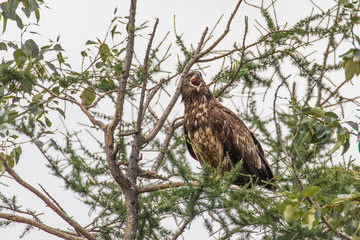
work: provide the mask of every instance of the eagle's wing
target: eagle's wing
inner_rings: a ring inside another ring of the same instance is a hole
[[[191,143],[190,145],[190,141],[188,137],[188,131],[186,127],[185,126],[184,124],[183,128],[185,137],[186,143],[187,148],[190,154],[194,159],[198,160],[196,155],[193,149]]]
[[[224,145],[224,150],[225,154],[228,154],[231,160],[234,165],[243,159],[244,168],[248,174],[258,177],[260,180],[268,182],[274,178],[271,168],[264,156],[264,152],[260,144],[253,134],[236,114],[216,101],[212,104],[210,112],[210,121],[212,121],[212,127],[215,134],[220,138]]]

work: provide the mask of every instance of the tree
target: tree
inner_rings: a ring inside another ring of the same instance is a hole
[[[209,235],[224,239],[233,237],[248,238],[255,232],[260,232],[263,239],[329,239],[335,236],[347,239],[360,239],[360,189],[359,166],[355,158],[346,154],[350,147],[359,144],[359,128],[353,110],[359,108],[358,96],[343,91],[347,86],[356,85],[360,71],[358,46],[360,42],[355,27],[358,23],[359,1],[341,1],[327,8],[314,4],[312,13],[293,24],[279,23],[276,2],[249,3],[239,0],[225,22],[219,21],[212,31],[205,27],[195,46],[188,45],[175,30],[176,46],[163,47],[168,41],[166,37],[156,42],[158,18],[148,30],[148,22],[141,24],[136,23],[137,0],[131,0],[127,18],[115,15],[104,38],[86,41],[87,50],[81,51],[83,62],[81,71],[72,70],[59,39],[41,47],[31,38],[22,38],[20,43],[0,41],[0,50],[12,53],[0,64],[0,131],[2,138],[0,160],[1,178],[9,177],[39,198],[71,227],[71,231],[48,226],[36,212],[20,205],[16,197],[1,194],[0,217],[4,227],[14,223],[25,223],[27,231],[35,227],[64,239],[178,239],[195,218],[201,216]],[[216,67],[216,74],[209,83],[219,101],[230,103],[239,91],[246,96],[246,109],[237,112],[258,135],[273,166],[278,188],[274,193],[261,188],[238,187],[231,185],[231,181],[241,169],[241,165],[222,179],[215,178],[216,172],[206,165],[198,172],[186,158],[186,145],[182,131],[182,116],[174,113],[174,107],[180,98],[179,85],[190,69],[199,69],[207,73],[209,66]],[[15,170],[24,159],[21,146],[25,142],[32,142],[47,160],[49,169],[95,213],[85,227],[74,220],[49,193],[46,189],[28,184]],[[40,22],[40,7],[45,5],[41,0],[12,0],[1,4],[1,19],[4,31],[8,31],[7,21],[15,21],[23,36],[32,26],[22,22],[34,15],[36,22]],[[232,25],[241,8],[258,10],[262,19],[244,18],[241,38],[235,41],[231,50],[223,50],[219,45],[232,30]],[[143,60],[134,54],[137,39],[149,33]],[[272,93],[272,110],[264,113],[258,110],[262,100],[257,95],[265,92],[268,96]],[[74,109],[86,117],[90,123],[73,126],[68,122],[74,117]],[[170,69],[164,67],[174,48],[179,49],[177,66]],[[53,116],[60,116],[65,124],[55,128]],[[248,22],[258,30],[256,40],[248,40],[254,34]],[[158,105],[158,99],[167,104],[163,110]],[[314,51],[323,53],[321,59],[316,59]],[[170,227],[165,222],[171,221],[175,224]],[[342,61],[337,56],[343,50]],[[224,28],[218,35],[216,28]],[[89,143],[89,136],[97,145]],[[342,146],[342,154],[337,153]]]

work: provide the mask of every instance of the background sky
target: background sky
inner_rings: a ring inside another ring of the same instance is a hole
[[[101,40],[106,33],[116,7],[118,16],[128,16],[129,1],[121,0],[106,0],[102,1],[90,0],[62,0],[60,1],[46,1],[46,5],[42,7],[39,26],[32,26],[30,31],[36,31],[41,35],[25,34],[23,39],[32,38],[40,45],[45,45],[50,39],[54,40],[60,35],[60,43],[65,50],[64,54],[75,70],[80,70],[82,56],[80,52],[86,48],[85,44],[87,40],[95,40],[98,36]],[[198,0],[194,1],[186,0],[179,1],[169,0],[138,0],[136,26],[148,21],[149,29],[143,32],[145,36],[135,39],[137,58],[142,59],[146,47],[147,39],[146,33],[151,31],[155,18],[160,20],[154,43],[159,43],[169,30],[170,32],[167,44],[173,43],[175,38],[174,31],[174,16],[176,16],[176,30],[178,34],[184,33],[183,38],[187,44],[196,45],[205,27],[212,28],[221,16],[224,15],[215,33],[215,37],[219,36],[224,29],[228,18],[237,3],[235,0]],[[62,181],[49,174],[49,170],[45,166],[46,162],[40,154],[31,147],[25,147],[23,155],[19,163],[15,168],[19,175],[35,187],[39,183],[57,199],[63,208],[81,224],[85,225],[89,223],[89,215],[88,208],[82,205],[80,201],[71,192],[64,190]],[[243,37],[244,21],[245,16],[249,16],[249,30],[248,43],[255,39],[258,33],[255,20],[259,18],[258,12],[253,8],[242,4],[234,20],[230,34],[223,40],[218,49],[230,50],[234,41],[241,42]],[[63,221],[44,206],[43,202],[15,186],[14,183],[2,177],[0,187],[0,192],[11,193],[16,193],[23,204],[28,207],[45,213],[42,219],[51,226],[62,228],[66,226]],[[275,3],[277,11],[277,21],[283,26],[292,24],[309,13],[314,6],[307,1],[298,1],[280,0]],[[196,222],[190,225],[190,230],[184,234],[185,239],[206,239],[207,234],[200,224]],[[18,239],[24,227],[23,225],[15,225],[10,228],[0,230],[1,239]],[[13,23],[9,21],[6,34],[0,35],[0,39],[20,41],[20,32]],[[59,239],[41,231],[33,230],[22,239],[28,240],[33,239]],[[165,66],[174,71],[176,62],[176,50]],[[206,72],[205,81],[209,79],[217,73],[218,68],[209,68]],[[271,110],[272,101],[268,97],[265,101],[264,108]],[[178,104],[174,112],[182,112],[182,106]],[[321,1],[321,4],[334,4],[334,1]],[[88,121],[79,115],[78,121]],[[321,57],[321,49],[317,55]]]

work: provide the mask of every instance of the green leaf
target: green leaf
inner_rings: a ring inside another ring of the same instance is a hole
[[[87,106],[91,105],[94,101],[96,97],[96,94],[94,93],[94,89],[90,87],[87,88],[83,90],[85,91],[82,92],[80,96],[82,103],[82,105]]]
[[[338,119],[338,115],[336,113],[332,112],[326,112],[325,115],[326,116],[331,118]]]
[[[307,224],[310,231],[312,229],[315,219],[315,210],[316,209],[312,208],[308,210],[304,213],[302,221],[303,224]]]
[[[0,50],[4,50],[7,51],[8,49],[7,50],[7,46],[4,42],[0,42]]]
[[[114,37],[117,26],[116,24],[112,29],[111,32],[112,40]]]
[[[302,193],[304,198],[306,197],[310,197],[314,195],[319,189],[319,187],[317,186],[309,186],[311,187],[307,187],[303,189]]]
[[[57,58],[59,62],[59,64],[61,64],[65,62],[64,58],[61,52],[58,52],[57,57]]]
[[[63,110],[59,108],[55,108],[55,110],[57,110],[65,119],[65,114]]]
[[[346,138],[346,140],[344,144],[343,145],[343,150],[341,154],[341,155],[345,154],[348,150],[350,146],[350,143],[348,138]]]
[[[338,125],[337,129],[338,131],[337,130],[338,139],[339,141],[339,136],[344,136],[347,132],[348,134],[348,129],[345,127],[340,126],[342,125]],[[343,139],[342,142],[343,144],[345,141],[345,139]]]
[[[56,88],[55,86],[52,90],[55,94],[59,95],[60,93],[60,88],[58,85]]]
[[[353,58],[346,60],[344,64],[345,76],[346,81],[348,81],[352,79],[355,74],[358,75],[360,74],[360,65],[359,60],[355,60],[355,62]]]
[[[359,127],[358,124],[352,121],[347,121],[346,123],[352,127],[355,131],[359,131]]]
[[[98,44],[96,42],[89,40],[86,42],[86,45]]]
[[[56,68],[55,65],[48,61],[45,61],[46,64],[57,76],[58,72]]]
[[[345,60],[344,61],[347,59],[352,59],[353,57],[353,55],[354,49],[351,49],[345,53],[339,56],[341,57]]]
[[[53,50],[58,51],[64,51],[64,50],[61,46],[60,44],[56,44],[53,48]]]
[[[330,152],[330,155],[339,149],[342,144],[341,142],[337,141],[335,145],[333,147]],[[360,151],[360,146],[359,148],[359,153]]]
[[[37,22],[38,24],[40,20],[40,12],[38,8],[36,9],[35,10],[35,14]]]
[[[314,107],[316,108],[311,108],[308,112],[308,113],[317,117],[324,117],[325,115],[325,111],[320,107]]]
[[[347,0],[340,0],[339,3],[343,5],[345,5],[349,4],[349,1]]]
[[[0,161],[0,171],[3,175],[5,172],[5,168],[1,160]]]
[[[6,155],[5,156],[6,159],[8,163],[10,168],[13,168],[15,165],[14,157],[15,157],[14,154],[13,150],[11,153],[11,155],[14,155],[12,156]]]
[[[81,56],[83,57],[87,57],[88,55],[86,51],[81,51]]]
[[[17,15],[17,16],[15,20],[17,24],[17,25],[21,30],[24,26],[24,25],[21,18]]]
[[[351,235],[358,229],[359,225],[359,221],[357,219],[353,219],[349,218],[345,221],[345,233],[349,235]]]
[[[296,208],[289,204],[289,205],[286,206],[283,213],[284,213],[284,218],[286,222],[290,222],[295,219],[298,219],[300,217],[299,214],[300,213],[299,209]]]
[[[324,124],[321,122],[317,122],[314,127],[314,129],[316,132],[320,132],[324,127]]]
[[[4,18],[3,21],[3,34],[6,30],[7,22],[7,18]]]
[[[107,61],[111,62],[113,59],[112,54],[111,54],[109,46],[106,43],[102,43],[99,48],[99,53],[101,58],[103,62],[107,62]]]
[[[25,63],[27,58],[26,57],[26,56],[21,49],[16,49],[18,50],[15,50],[13,54],[14,58],[15,61],[17,65],[21,68]]]
[[[40,94],[35,94],[32,99],[32,103],[37,103],[37,102],[42,100],[43,99],[43,95],[39,93]]]
[[[45,122],[47,126],[47,127],[51,127],[52,126],[52,122],[48,119],[50,118],[45,117]]]
[[[358,60],[360,59],[360,49],[355,49],[353,53],[353,57]]]
[[[43,142],[38,140],[37,139],[34,143],[40,148],[42,148],[43,144]]]
[[[22,150],[21,146],[19,146],[13,150],[15,150],[15,159],[16,163],[18,163],[20,158],[21,153],[22,155]]]

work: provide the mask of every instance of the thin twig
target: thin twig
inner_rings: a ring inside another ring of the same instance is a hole
[[[169,144],[174,132],[175,128],[175,120],[172,125],[170,127],[163,144],[159,154],[158,155],[151,169],[152,172],[157,172],[164,158],[166,152],[168,148]],[[182,121],[178,124],[182,125]]]

